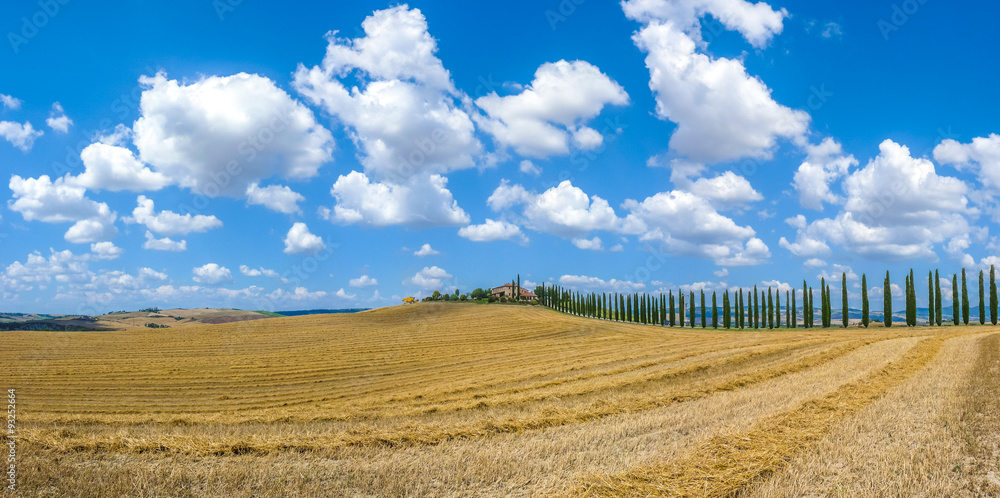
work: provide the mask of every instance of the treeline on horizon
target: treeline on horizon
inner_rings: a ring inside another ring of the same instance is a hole
[[[711,291],[710,308],[706,303],[706,292],[701,290],[697,305],[694,290],[686,293],[678,288],[676,297],[673,290],[655,295],[640,293],[585,293],[568,290],[562,287],[542,284],[535,291],[543,305],[555,310],[585,317],[635,323],[685,327],[696,327],[696,317],[700,318],[700,328],[772,329],[784,327],[795,328],[800,325],[795,291],[785,291],[785,308],[782,314],[781,291],[768,287],[766,292],[755,285],[750,289],[737,288],[731,295],[728,288],[722,294],[720,311],[718,291]],[[831,287],[821,277],[820,290],[819,324],[816,323],[813,288],[803,279],[802,327],[832,327]],[[966,273],[963,267],[959,286],[959,274],[952,274],[952,323],[969,325],[970,311]],[[928,271],[928,318],[925,324],[941,326],[943,322],[942,294],[938,270]],[[915,280],[912,268],[905,278],[905,325],[912,327],[917,326],[917,314]],[[989,321],[994,326],[998,320],[998,299],[995,269],[992,264],[989,273]],[[893,326],[891,282],[887,270],[883,285],[883,323],[886,328]],[[871,322],[866,274],[861,275],[861,326],[868,327]],[[849,302],[846,284],[846,272],[842,272],[841,284],[842,327],[849,327]],[[984,270],[979,271],[979,324],[984,325],[986,321]]]

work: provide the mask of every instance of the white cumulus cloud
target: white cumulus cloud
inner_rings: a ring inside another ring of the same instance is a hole
[[[164,73],[139,78],[143,90],[140,107],[141,117],[134,123],[134,143],[139,151],[141,160],[180,186],[210,197],[221,195],[242,198],[250,184],[272,177],[301,180],[315,176],[322,165],[332,160],[333,140],[331,133],[316,122],[313,112],[295,100],[265,77],[243,73],[224,77],[212,76],[187,84],[168,79]]]
[[[365,173],[353,171],[345,176],[340,176],[331,189],[331,194],[337,202],[333,208],[321,208],[320,214],[324,219],[341,224],[358,224],[366,226],[381,227],[395,225],[408,225],[422,227],[455,226],[469,223],[469,216],[458,204],[447,187],[447,178],[439,175],[415,176],[403,184],[385,183],[370,180]]]
[[[157,239],[153,234],[153,233],[147,230],[145,234],[145,241],[142,248],[149,250],[169,251],[178,252],[187,250],[186,240],[175,241],[167,237]]]
[[[91,243],[91,252],[95,258],[102,260],[110,260],[117,259],[125,251],[119,247],[115,246],[113,242],[108,241]]]
[[[529,228],[567,238],[577,238],[593,230],[615,231],[620,228],[621,222],[607,201],[597,196],[589,196],[581,189],[572,185],[568,179],[540,194],[529,192],[520,185],[511,185],[505,179],[486,202],[495,212],[520,206],[525,225]]]
[[[430,267],[425,267],[404,283],[418,286],[424,290],[444,290],[445,281],[454,277],[440,267],[434,266]]]
[[[199,267],[193,267],[194,281],[202,284],[213,285],[232,281],[232,275],[229,269],[214,263],[209,263]]]
[[[154,201],[141,194],[137,199],[137,206],[133,211],[132,216],[124,219],[127,223],[136,223],[144,225],[150,230],[159,234],[168,235],[184,235],[194,232],[203,232],[213,229],[222,227],[222,221],[213,215],[193,215],[189,213],[183,215],[167,210],[156,213]]]
[[[353,287],[367,287],[376,286],[378,283],[377,279],[371,277],[367,275],[362,276],[354,279],[349,280],[349,285]]]
[[[500,240],[513,240],[523,244],[528,243],[528,238],[523,234],[518,226],[501,220],[497,220],[487,219],[483,224],[477,225],[470,225],[459,229],[458,235],[469,240],[480,242],[488,242]]]
[[[647,54],[646,65],[650,73],[650,86],[657,103],[656,114],[677,124],[669,143],[670,149],[695,161],[714,163],[747,157],[769,158],[781,137],[802,143],[810,122],[809,114],[780,105],[772,99],[771,90],[759,78],[749,75],[741,60],[710,56],[702,52],[700,19],[707,14],[713,15],[728,28],[739,31],[750,43],[759,48],[765,46],[771,37],[781,32],[785,11],[774,11],[764,1],[753,4],[740,0],[630,0],[622,3],[626,16],[643,24],[633,37],[634,44]]]
[[[58,102],[53,103],[49,118],[47,118],[46,123],[52,130],[62,133],[68,133],[69,127],[73,125],[73,121],[66,115],[62,105]]]
[[[437,255],[441,253],[433,249],[429,243],[426,243],[421,246],[421,248],[414,252],[414,255],[420,257],[424,257],[428,256]]]
[[[311,233],[305,223],[300,222],[296,222],[290,229],[284,240],[285,247],[284,252],[287,254],[316,254],[327,247],[320,237]]]
[[[474,102],[488,115],[480,123],[501,145],[513,147],[518,154],[534,157],[544,157],[569,154],[571,141],[578,148],[586,150],[600,147],[604,138],[594,129],[585,126],[586,122],[597,116],[606,105],[627,105],[630,98],[621,86],[587,61],[560,61],[553,63],[545,63],[538,68],[532,82],[521,93],[502,97],[494,93],[479,98]]]
[[[36,131],[33,127],[30,122],[19,123],[8,121],[0,121],[0,137],[6,140],[23,152],[29,152],[32,148],[36,139],[45,134],[41,131]]]
[[[262,205],[271,210],[286,214],[292,214],[302,212],[297,203],[304,201],[305,197],[286,186],[272,185],[262,188],[257,183],[253,183],[247,187],[246,195],[248,204],[255,205]]]
[[[86,147],[81,153],[81,158],[85,166],[85,171],[76,177],[67,175],[66,180],[67,185],[78,185],[94,191],[106,190],[113,191],[121,191],[125,190],[134,192],[157,191],[170,184],[171,180],[162,174],[151,170],[136,158],[131,150],[123,147],[102,143],[95,143]]]

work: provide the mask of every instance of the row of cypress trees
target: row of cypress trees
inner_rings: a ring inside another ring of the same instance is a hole
[[[700,326],[704,328],[745,329],[778,328],[782,327],[781,292],[768,287],[766,293],[755,286],[746,290],[724,291],[721,300],[721,315],[717,291],[711,292],[711,308],[707,307],[704,289],[699,292],[700,314],[696,306],[695,291],[661,294],[655,296],[639,293],[582,293],[542,284],[538,293],[543,305],[556,310],[587,317],[617,321],[670,326],[696,326],[695,319],[700,318]],[[952,277],[952,319],[954,325],[968,324],[970,320],[970,309],[965,268],[961,270],[961,288],[956,273]],[[941,326],[942,322],[942,301],[939,271],[928,272],[928,295],[929,309],[928,324]],[[905,278],[905,325],[917,326],[916,292],[914,276],[912,268]],[[814,289],[803,280],[802,326],[809,329],[815,326]],[[832,327],[831,289],[822,277],[820,289],[820,326],[826,328]],[[799,325],[795,292],[785,291],[784,326],[794,328]],[[991,265],[989,279],[989,297],[990,323],[996,326],[998,318],[998,297],[995,273],[995,268]],[[892,287],[888,270],[883,285],[883,322],[886,327],[892,327]],[[861,275],[862,307],[861,325],[867,328],[871,322],[866,274]],[[841,277],[841,325],[847,328],[849,321],[848,295],[845,271]],[[979,271],[979,323],[986,324],[986,318],[984,270]]]

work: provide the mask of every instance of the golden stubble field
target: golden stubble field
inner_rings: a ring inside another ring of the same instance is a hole
[[[532,307],[423,304],[346,315],[321,315],[169,329],[78,333],[14,332],[0,334],[0,388],[17,392],[17,491],[6,495],[33,496],[737,496],[1000,496],[1000,327],[800,329],[757,333],[652,327],[584,319]]]

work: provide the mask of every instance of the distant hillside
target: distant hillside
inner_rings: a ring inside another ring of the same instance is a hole
[[[323,309],[305,310],[279,311],[274,313],[285,316],[298,316],[322,314],[356,313],[369,310],[372,308],[350,308],[346,309]]]
[[[84,316],[63,316],[10,313],[0,314],[0,330],[36,330],[81,331],[131,330],[145,328],[172,328],[191,325],[206,324],[218,324],[262,319],[278,316],[272,313],[231,309],[213,309],[209,308],[191,309],[176,309],[160,310],[153,308],[141,311],[120,311],[94,317]]]

